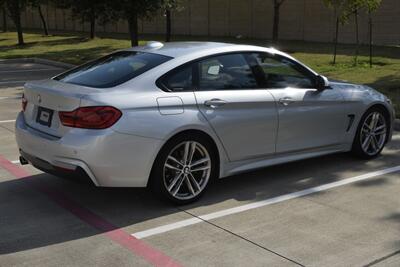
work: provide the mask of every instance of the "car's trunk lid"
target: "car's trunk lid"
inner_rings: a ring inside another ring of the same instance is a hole
[[[71,111],[79,107],[83,95],[92,93],[97,89],[84,87],[76,85],[64,83],[53,80],[45,80],[25,83],[24,94],[27,104],[24,114],[25,120],[30,127],[45,133],[58,137],[62,137],[69,128],[62,125],[59,118],[59,111]]]

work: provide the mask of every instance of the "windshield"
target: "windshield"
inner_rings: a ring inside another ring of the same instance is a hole
[[[107,88],[116,86],[134,78],[155,67],[173,58],[156,54],[130,51],[120,51],[101,58],[73,69],[54,78],[54,79],[62,82],[97,88]]]

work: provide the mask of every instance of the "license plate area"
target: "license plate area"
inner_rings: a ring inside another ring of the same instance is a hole
[[[42,107],[38,107],[37,117],[36,118],[36,122],[42,125],[49,127],[51,127],[51,125],[53,114],[53,110]]]

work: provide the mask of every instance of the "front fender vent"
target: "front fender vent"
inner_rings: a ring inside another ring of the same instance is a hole
[[[348,117],[348,125],[346,131],[347,132],[349,132],[354,122],[355,116],[354,114],[349,114]]]

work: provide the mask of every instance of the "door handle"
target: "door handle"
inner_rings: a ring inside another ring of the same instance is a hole
[[[285,97],[280,99],[279,98],[279,103],[284,104],[282,105],[286,106],[296,101],[289,97]]]
[[[204,105],[212,108],[217,108],[226,104],[227,102],[223,100],[219,99],[210,99],[212,100],[208,100],[204,102]]]

